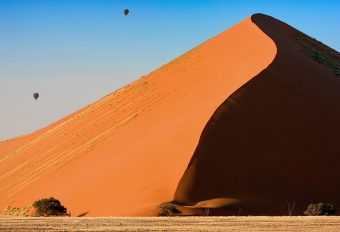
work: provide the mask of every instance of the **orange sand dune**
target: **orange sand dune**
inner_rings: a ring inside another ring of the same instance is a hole
[[[268,16],[258,14],[252,16],[251,20],[276,43],[277,55],[269,66],[232,94],[218,107],[205,126],[196,149],[175,193],[175,202],[184,205],[193,205],[216,198],[230,198],[238,200],[226,207],[209,211],[211,215],[237,215],[242,208],[242,215],[288,215],[287,199],[291,205],[295,202],[294,215],[301,215],[310,203],[324,202],[340,207],[340,174],[339,170],[340,156],[340,80],[336,73],[340,64],[340,54],[282,22]]]
[[[159,203],[172,200],[179,182],[196,148],[203,129],[214,112],[229,96],[263,70],[273,61],[277,50],[273,41],[251,21],[250,17],[214,37],[165,65],[145,76],[49,126],[28,135],[0,143],[0,209],[13,200],[15,206],[27,205],[38,199],[52,196],[60,200],[71,212],[73,217],[89,210],[88,216],[131,215],[157,215],[156,207]],[[182,199],[189,197],[194,193],[183,193]]]

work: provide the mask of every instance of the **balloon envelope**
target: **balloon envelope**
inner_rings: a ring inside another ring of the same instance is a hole
[[[126,16],[129,12],[129,10],[128,9],[124,9],[124,11],[123,11]]]
[[[38,93],[34,93],[33,96],[35,99],[36,101],[39,96],[39,94]]]

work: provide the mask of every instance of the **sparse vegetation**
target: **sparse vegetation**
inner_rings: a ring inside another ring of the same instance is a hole
[[[328,68],[328,69],[332,70],[335,76],[340,77],[340,53],[319,41],[314,38],[310,38],[310,37],[300,32],[296,32],[294,36],[296,41],[298,41],[299,45],[300,46],[303,53],[312,59]]]
[[[11,207],[11,204],[15,201],[12,201],[6,208],[0,211],[0,215],[14,216],[25,217],[27,216],[27,214],[32,206],[33,205],[30,205],[26,207]]]
[[[209,213],[210,209],[208,208],[206,208],[205,211],[206,216],[209,216]]]
[[[290,204],[288,200],[287,199],[288,209],[289,216],[291,216],[295,205],[295,201],[293,201],[292,207]]]
[[[303,213],[306,215],[309,216],[319,216],[324,215],[326,216],[335,215],[337,211],[334,205],[322,203],[317,203],[319,204],[311,204],[309,205],[307,210]]]
[[[46,198],[38,200],[33,203],[34,211],[32,212],[32,216],[36,217],[40,217],[59,216],[70,216],[70,213],[67,213],[67,208],[66,208],[62,205],[61,205],[60,201],[52,197],[48,198]]]
[[[160,215],[165,214],[168,216],[173,214],[174,213],[178,213],[179,211],[173,203],[163,203],[161,204],[157,207],[160,211]]]

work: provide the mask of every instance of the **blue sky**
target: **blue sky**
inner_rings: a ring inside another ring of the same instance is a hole
[[[257,1],[227,0],[0,0],[0,140],[33,132],[93,102],[136,79],[150,72],[251,15],[255,13],[264,13],[285,22],[340,52],[340,36],[339,23],[340,1],[270,0]],[[41,96],[36,102],[31,95],[37,91]],[[124,8],[131,10],[127,17],[123,13]]]

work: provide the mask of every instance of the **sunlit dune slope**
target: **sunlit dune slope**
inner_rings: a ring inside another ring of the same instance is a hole
[[[241,210],[241,215],[288,215],[287,199],[292,207],[295,200],[293,215],[302,215],[310,203],[329,203],[340,207],[340,174],[339,170],[340,156],[340,81],[339,77],[340,57],[339,53],[286,24],[269,16],[257,14],[250,18],[259,28],[275,42],[278,54],[269,66],[232,94],[219,106],[205,126],[196,149],[175,193],[175,202],[185,205],[201,207],[205,206],[218,207],[216,199],[226,199],[219,204],[226,207],[209,211],[211,215],[237,215]],[[213,200],[215,205],[209,204]]]
[[[187,166],[198,143],[202,130],[213,113],[232,93],[268,66],[275,57],[276,48],[272,40],[262,31],[248,18],[147,75],[47,127],[27,135],[0,143],[0,208],[4,207],[14,199],[14,206],[26,206],[38,199],[52,196],[60,200],[71,212],[73,216],[89,211],[88,216],[123,215],[157,215],[156,207],[159,203],[172,200],[179,181]]]

